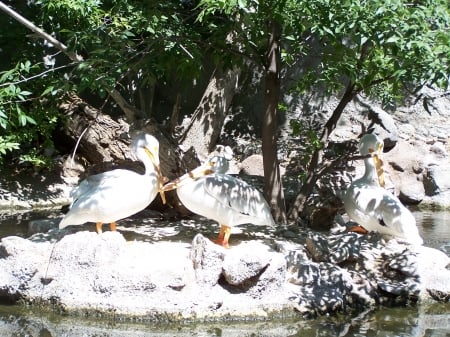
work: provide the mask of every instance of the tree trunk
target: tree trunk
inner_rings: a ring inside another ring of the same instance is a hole
[[[262,130],[262,146],[264,173],[265,180],[264,191],[264,195],[270,206],[275,221],[279,223],[286,223],[286,214],[284,197],[281,178],[277,156],[277,109],[280,93],[280,48],[279,44],[280,40],[280,27],[278,23],[271,21],[268,23],[269,35],[267,61],[267,66],[265,80],[265,107]]]
[[[124,122],[117,122],[110,117],[99,110],[91,106],[74,94],[70,94],[65,102],[59,106],[67,117],[66,127],[64,131],[73,146],[79,141],[76,153],[87,160],[91,166],[101,166],[101,171],[115,168],[118,162],[122,166],[124,161],[130,161],[135,159],[129,148],[130,142],[128,135],[130,126]],[[161,132],[156,122],[150,122],[142,128],[142,131],[153,135],[160,141],[160,155],[161,169],[164,175],[170,179],[175,178],[183,172],[185,168],[176,150],[176,146]],[[135,136],[131,133],[131,137]]]
[[[202,160],[206,159],[209,153],[213,151],[222,128],[229,107],[236,91],[238,80],[240,73],[240,69],[235,68],[224,72],[222,70],[216,69],[213,74],[199,104],[194,113],[190,123],[186,129],[180,140],[180,146],[185,152],[193,148],[198,158]]]
[[[288,215],[289,220],[296,221],[303,211],[307,201],[314,189],[316,183],[320,176],[320,167],[323,163],[323,153],[328,144],[328,139],[330,135],[335,128],[339,119],[348,103],[354,98],[356,94],[354,83],[349,83],[338,105],[333,112],[331,116],[324,126],[324,128],[320,140],[322,145],[320,149],[315,150],[310,161],[307,175],[298,195],[291,208]]]

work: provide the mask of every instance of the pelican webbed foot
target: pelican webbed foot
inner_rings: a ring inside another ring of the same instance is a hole
[[[353,226],[348,229],[348,232],[352,232],[362,234],[368,234],[368,231],[366,229],[359,225],[355,225],[357,226]]]
[[[221,225],[220,233],[219,234],[216,240],[213,240],[213,242],[224,247],[225,248],[230,248],[229,245],[229,238],[231,234],[231,227],[230,227],[226,225]]]

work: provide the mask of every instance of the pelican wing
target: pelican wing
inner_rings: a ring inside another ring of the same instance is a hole
[[[422,240],[418,232],[415,219],[411,212],[404,206],[398,198],[381,187],[368,185],[353,186],[344,202],[345,207],[350,217],[368,230],[375,230],[382,233],[404,238],[413,243],[421,244]]]
[[[88,177],[84,180],[76,187],[70,192],[70,196],[75,200],[84,195],[90,191],[102,189],[107,189],[114,186],[123,179],[132,178],[137,174],[134,172],[129,170],[119,169],[109,171],[102,173],[94,175]]]
[[[259,216],[267,204],[263,196],[256,188],[237,178],[224,174],[215,174],[211,176],[205,177],[204,187],[206,192],[213,197],[224,206],[230,208],[239,213],[255,217]]]

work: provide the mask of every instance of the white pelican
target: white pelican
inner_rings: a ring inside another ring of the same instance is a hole
[[[178,197],[185,207],[194,213],[217,221],[221,226],[220,232],[218,237],[214,242],[227,248],[229,247],[229,238],[231,234],[231,227],[243,224],[251,223],[257,225],[269,225],[273,226],[275,224],[268,205],[262,194],[255,188],[240,179],[224,174],[228,169],[228,161],[223,157],[219,156],[215,156],[199,167],[165,185],[162,190],[165,191],[176,189]]]
[[[421,245],[423,241],[419,234],[414,217],[410,211],[402,204],[398,198],[382,187],[384,183],[382,168],[382,162],[379,156],[381,155],[383,147],[383,141],[373,134],[366,134],[361,138],[359,147],[361,155],[367,157],[364,159],[365,167],[365,172],[363,176],[352,183],[346,192],[343,199],[345,209],[351,219],[356,222],[367,231],[374,231],[400,238],[412,244]]]
[[[117,169],[90,176],[79,184],[71,193],[73,200],[70,210],[59,224],[60,229],[70,225],[79,225],[89,222],[96,222],[97,233],[102,233],[102,223],[110,223],[111,230],[116,230],[116,221],[130,216],[144,209],[152,202],[163,183],[163,179],[159,165],[159,144],[156,138],[147,134],[140,134],[133,142],[131,147],[137,158],[144,162],[145,170],[144,175],[125,169]],[[165,201],[162,191],[160,197]]]

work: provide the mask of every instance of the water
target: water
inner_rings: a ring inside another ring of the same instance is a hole
[[[450,256],[450,212],[440,211],[436,212],[426,211],[421,212],[415,212],[413,213],[416,219],[419,229],[420,233],[425,241],[425,245],[429,247],[435,248],[443,251]]]
[[[380,308],[373,312],[362,313],[357,316],[344,315],[326,316],[315,319],[289,319],[266,322],[250,322],[236,323],[222,322],[203,324],[180,325],[154,324],[143,322],[125,322],[77,317],[67,317],[55,314],[43,314],[35,307],[0,305],[0,336],[10,337],[22,336],[39,337],[82,336],[86,337],[103,336],[113,337],[134,336],[177,336],[181,337],[222,336],[234,336],[238,337],[251,336],[351,336],[413,336],[450,337],[450,303],[401,308]],[[427,246],[439,249],[450,255],[450,212],[428,212],[414,212],[420,232]],[[28,224],[30,220],[56,216],[60,214],[32,213],[0,215],[0,237],[14,235],[25,237],[29,235]]]

